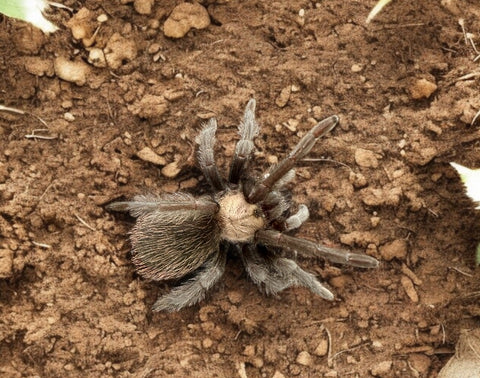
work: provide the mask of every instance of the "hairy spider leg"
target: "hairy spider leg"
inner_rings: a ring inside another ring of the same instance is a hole
[[[137,218],[143,214],[154,211],[178,211],[183,210],[187,211],[191,210],[196,211],[200,211],[208,213],[213,213],[218,211],[219,205],[206,196],[197,198],[185,193],[174,193],[176,194],[165,195],[161,197],[150,195],[138,195],[134,197],[132,201],[124,201],[114,202],[107,205],[105,209],[112,211],[118,211],[129,212],[133,217]]]
[[[239,126],[239,130],[240,140],[237,142],[233,158],[230,169],[228,181],[233,184],[237,184],[242,176],[251,158],[253,152],[255,148],[253,140],[259,133],[259,126],[255,119],[255,113],[256,101],[252,98],[247,104],[245,111],[243,120]]]
[[[217,250],[198,270],[193,277],[186,282],[173,288],[169,293],[159,298],[152,307],[153,311],[162,311],[175,312],[185,307],[194,305],[204,299],[207,291],[217,283],[224,274],[226,262],[226,253]]]
[[[297,213],[294,214],[287,218],[285,222],[285,231],[290,231],[298,228],[308,219],[309,215],[309,211],[306,205],[302,204],[301,203],[298,207]]]
[[[224,190],[226,187],[224,182],[221,177],[215,162],[214,155],[214,145],[216,140],[215,135],[217,128],[217,122],[215,118],[211,118],[204,126],[195,140],[199,146],[197,158],[201,169],[206,179],[214,190],[219,191]]]
[[[320,283],[314,275],[303,270],[292,260],[285,258],[273,256],[271,257],[263,257],[254,245],[247,245],[243,248],[242,259],[246,270],[252,281],[262,289],[262,283],[266,294],[276,295],[281,291],[292,286],[302,286],[307,288],[324,299],[333,300],[335,295]]]
[[[361,268],[376,268],[379,264],[378,260],[370,256],[361,254],[353,253],[339,249],[331,248],[303,239],[286,235],[274,230],[258,230],[255,235],[255,240],[260,244],[267,246],[282,248],[286,248],[295,251],[304,256],[309,257],[321,257],[334,263],[338,263]]]
[[[298,143],[286,158],[285,158],[275,166],[273,168],[264,178],[257,183],[255,185],[248,196],[248,201],[251,203],[256,203],[263,200],[274,185],[279,180],[292,169],[296,162],[304,157],[309,153],[318,139],[333,129],[337,124],[339,120],[338,116],[334,115],[321,121],[308,132]]]

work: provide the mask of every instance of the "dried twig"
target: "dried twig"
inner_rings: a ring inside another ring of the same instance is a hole
[[[378,13],[382,10],[384,6],[388,4],[391,0],[379,0],[369,14],[366,20],[366,24],[369,24]]]
[[[75,212],[74,214],[75,216],[84,226],[93,231],[96,231],[96,229],[91,226],[78,215]]]
[[[441,325],[442,333],[442,344],[445,344],[446,342],[446,335],[445,328],[443,323],[439,324]]]
[[[332,339],[331,334],[328,328],[326,327],[325,326],[325,331],[327,334],[328,341],[327,352],[327,364],[330,369],[333,365],[332,352]]]
[[[351,171],[353,171],[351,167],[346,164],[332,159],[324,158],[305,158],[301,160],[305,162],[328,162],[340,165],[341,166],[343,166],[347,168]]]
[[[29,134],[25,135],[25,138],[29,139],[33,139],[38,140],[36,139],[51,140],[56,139],[59,137],[57,136],[50,136],[46,135],[36,134],[38,132],[44,132],[49,130],[47,129],[35,129]]]
[[[56,8],[68,10],[71,13],[75,12],[73,11],[75,10],[71,8],[64,5],[60,3],[54,2],[50,2],[49,0],[49,5]]]
[[[480,110],[478,111],[477,112],[473,118],[470,125],[473,126],[477,119],[480,115]]]
[[[49,249],[51,248],[51,245],[43,243],[39,243],[39,242],[32,241],[32,245],[33,243],[34,245],[42,248]]]
[[[469,273],[463,271],[458,268],[457,268],[453,266],[449,266],[448,268],[468,277],[473,277],[473,275]]]
[[[45,127],[48,127],[47,123],[41,118],[38,116],[32,113],[15,108],[11,107],[3,106],[5,105],[0,105],[0,111],[4,111],[22,115],[29,115],[35,118],[41,122]]]
[[[367,342],[360,344],[354,347],[343,350],[340,351],[334,354],[331,358],[332,360],[334,359],[340,355],[346,352],[349,352],[371,344],[370,342]]]

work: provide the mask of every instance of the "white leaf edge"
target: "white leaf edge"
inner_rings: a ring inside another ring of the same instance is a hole
[[[480,169],[471,169],[454,162],[450,162],[450,164],[459,174],[461,179],[465,186],[467,196],[471,198],[477,205],[476,209],[480,209]]]

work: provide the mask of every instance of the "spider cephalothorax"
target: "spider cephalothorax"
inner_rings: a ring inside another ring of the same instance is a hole
[[[323,246],[311,241],[290,236],[285,233],[299,227],[310,216],[306,205],[299,205],[296,212],[291,211],[294,205],[283,187],[295,177],[293,166],[309,152],[319,138],[334,128],[338,122],[337,115],[326,118],[311,129],[298,143],[288,156],[260,177],[252,176],[247,169],[254,150],[253,140],[260,130],[254,118],[255,100],[251,99],[248,103],[239,129],[240,139],[237,143],[227,182],[222,178],[215,163],[213,150],[217,125],[213,118],[204,126],[196,140],[199,146],[198,161],[203,174],[213,190],[212,194],[199,197],[184,193],[161,195],[138,195],[131,201],[110,203],[107,208],[118,211],[129,211],[137,220],[130,236],[133,260],[139,273],[148,279],[157,280],[178,279],[192,273],[192,278],[172,289],[170,293],[159,298],[153,306],[154,310],[176,311],[196,303],[203,299],[206,293],[223,275],[226,261],[226,242],[235,247],[252,281],[268,294],[275,294],[291,286],[303,286],[327,300],[332,300],[334,295],[311,274],[301,269],[295,261],[281,256],[278,250],[287,249],[307,256],[322,257],[332,262],[365,268],[378,267],[378,261],[372,257]]]

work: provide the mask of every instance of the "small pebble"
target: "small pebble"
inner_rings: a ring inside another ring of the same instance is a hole
[[[362,188],[366,186],[367,186],[368,183],[365,176],[364,175],[360,173],[356,173],[352,171],[349,176],[349,182],[353,184],[355,188]]]
[[[202,29],[210,25],[210,18],[206,9],[201,5],[197,3],[181,3],[175,7],[170,15],[164,24],[163,31],[165,36],[173,38],[182,38],[191,28]]]
[[[54,61],[54,67],[55,73],[59,78],[68,82],[72,82],[79,86],[83,86],[85,84],[90,73],[90,67],[84,62],[79,60],[75,61],[71,61],[64,57],[58,56]]]
[[[406,258],[407,254],[407,242],[402,239],[397,239],[380,247],[380,253],[383,259],[387,261],[391,261],[395,258],[402,260]]]
[[[372,151],[360,148],[355,149],[355,160],[356,164],[362,167],[373,168],[377,168],[378,166],[378,155]]]
[[[327,372],[322,376],[330,378],[334,378],[338,377],[338,372],[334,370],[331,370]]]
[[[126,106],[133,114],[138,115],[143,118],[156,118],[161,116],[167,112],[168,108],[168,101],[161,95],[146,94],[142,98],[131,105]]]
[[[322,339],[318,345],[313,353],[317,356],[325,356],[328,352],[328,340],[326,339]]]
[[[334,277],[329,280],[329,284],[333,287],[337,289],[341,289],[345,287],[350,280],[351,282],[351,278],[345,275],[339,275],[341,276]]]
[[[190,189],[196,187],[196,186],[198,183],[198,179],[192,177],[191,179],[185,180],[180,183],[180,188],[183,189]]]
[[[301,365],[306,366],[311,366],[313,361],[313,360],[310,354],[306,351],[301,351],[298,355],[296,359],[296,362]]]
[[[289,100],[291,93],[291,85],[284,87],[281,91],[279,95],[276,99],[275,102],[278,107],[282,108],[286,106]]]
[[[142,150],[138,151],[136,155],[142,160],[148,162],[158,165],[166,165],[166,159],[161,156],[157,154],[151,149],[148,147],[144,147]]]
[[[436,125],[431,122],[426,122],[425,127],[425,129],[430,131],[436,134],[437,136],[441,135],[443,131],[441,127]]]
[[[251,359],[250,360],[249,362],[255,367],[259,369],[263,367],[264,363],[263,359],[259,357],[255,357]]]
[[[152,9],[154,2],[154,0],[134,0],[134,7],[135,9],[139,14],[148,15],[152,13]]]
[[[178,166],[178,163],[175,161],[166,165],[162,168],[161,173],[166,177],[170,178],[174,178],[179,174],[181,170]]]
[[[441,329],[441,326],[439,325],[435,325],[430,328],[430,334],[433,336],[435,336],[439,334]]]
[[[159,20],[158,20],[154,18],[155,19],[151,19],[148,21],[148,25],[151,29],[155,29],[154,30],[159,28],[160,27],[160,23]]]
[[[68,121],[69,122],[73,122],[75,119],[74,115],[72,113],[68,112],[64,113],[64,119]]]
[[[297,130],[297,126],[299,125],[299,121],[295,119],[289,119],[286,123],[282,124],[286,127],[291,131],[294,132],[298,131]]]
[[[347,355],[346,358],[347,363],[350,364],[356,364],[359,362],[355,359],[356,358],[350,355]]]
[[[428,372],[431,364],[431,361],[429,357],[424,354],[416,353],[414,353],[409,356],[408,360],[411,366],[419,373],[420,373],[420,376],[428,376]]]
[[[361,72],[363,68],[361,65],[357,64],[353,64],[351,67],[351,71],[355,73]]]
[[[213,343],[213,341],[209,338],[207,338],[203,340],[202,343],[203,348],[207,349],[212,347]]]
[[[99,23],[103,23],[107,21],[108,20],[108,16],[105,14],[100,14],[97,18],[97,20]]]
[[[242,353],[244,355],[248,357],[251,357],[255,355],[255,346],[253,345],[246,345]]]
[[[415,285],[422,285],[422,280],[417,277],[415,273],[404,264],[402,264],[402,268],[401,269],[403,274],[404,274],[412,280]]]
[[[443,174],[444,173],[433,173],[430,178],[431,180],[431,181],[435,182],[439,181],[442,178]]]
[[[301,369],[299,365],[295,364],[291,364],[288,366],[290,373],[290,375],[293,376],[297,376],[301,373]]]
[[[314,118],[318,120],[322,118],[323,114],[323,111],[321,107],[319,106],[313,106],[312,110]]]
[[[363,329],[364,329],[368,328],[369,324],[368,321],[364,320],[359,320],[357,324],[358,328]]]
[[[54,72],[53,61],[46,59],[42,59],[39,57],[24,57],[24,66],[26,71],[32,74],[40,77],[45,75],[49,76],[53,76]]]
[[[418,303],[419,299],[413,283],[411,279],[406,276],[402,276],[401,279],[401,283],[407,295],[413,303]]]
[[[69,109],[74,106],[73,105],[72,101],[68,100],[66,100],[62,102],[61,105],[63,109]]]
[[[165,91],[163,95],[164,95],[165,99],[166,99],[169,101],[175,101],[180,99],[185,96],[185,92],[181,90],[169,90]]]
[[[156,54],[160,49],[161,48],[160,44],[156,43],[153,43],[148,47],[147,52],[150,54]]]
[[[277,370],[273,373],[275,374],[271,377],[274,378],[285,378],[285,375],[279,371]]]
[[[270,164],[277,164],[278,162],[278,157],[274,155],[268,155],[267,158],[267,162]]]
[[[113,69],[117,69],[128,62],[133,61],[137,56],[138,50],[137,52],[138,46],[134,40],[130,38],[125,38],[119,33],[114,33],[108,41],[106,46],[104,50],[104,55],[109,67]]]
[[[123,303],[127,306],[128,306],[132,305],[135,301],[136,299],[133,293],[129,292],[127,293],[125,293],[123,297]]]
[[[376,245],[372,243],[371,243],[367,245],[365,253],[370,256],[377,257],[378,257],[378,249]]]
[[[105,56],[103,50],[99,48],[91,48],[89,54],[88,59],[87,59],[89,63],[96,67],[101,68],[103,68],[107,66],[107,64]]]
[[[13,275],[13,251],[9,249],[0,249],[0,278],[7,278]]]
[[[231,291],[227,294],[229,301],[233,304],[237,304],[241,302],[243,298],[242,293],[239,291]]]
[[[382,361],[374,366],[371,370],[371,375],[379,377],[383,377],[387,376],[390,371],[392,367],[393,362],[391,361]]]
[[[408,88],[410,95],[412,99],[416,99],[429,98],[432,94],[437,88],[436,84],[425,79],[418,79]]]

